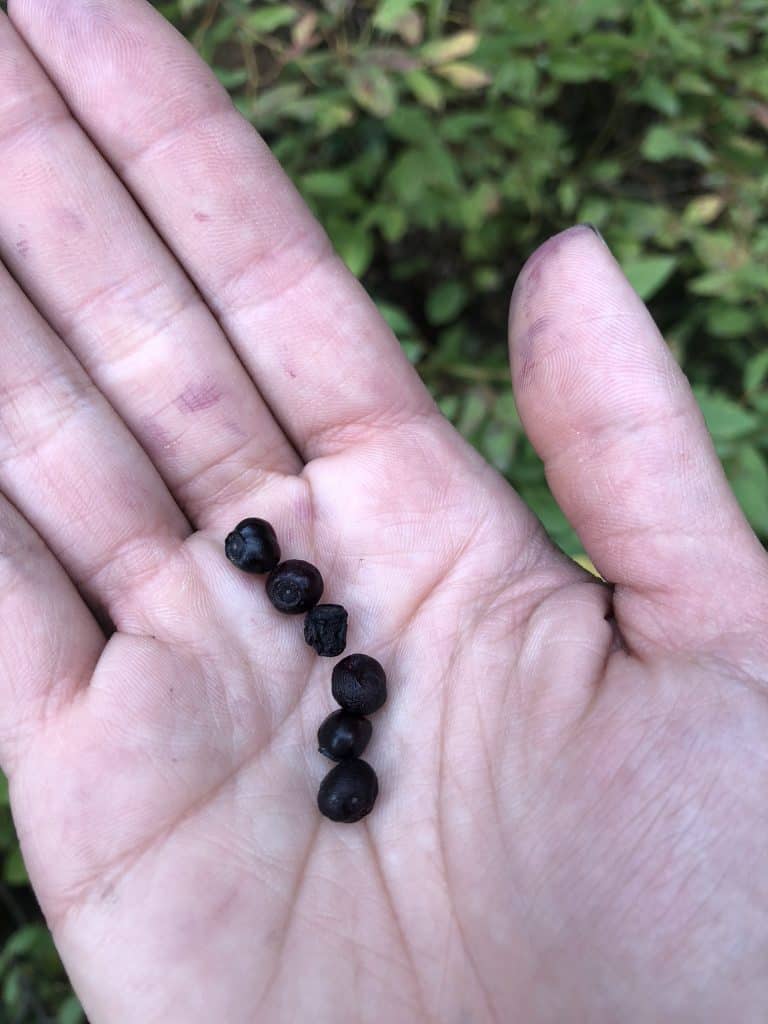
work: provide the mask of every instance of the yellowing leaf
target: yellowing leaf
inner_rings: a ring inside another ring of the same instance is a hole
[[[453,62],[435,68],[435,72],[446,79],[459,89],[470,90],[482,88],[491,83],[491,77],[484,69],[472,64],[460,62]]]
[[[410,46],[415,46],[419,44],[423,37],[423,20],[417,11],[410,11],[396,22],[395,28],[399,36]]]
[[[426,64],[442,64],[450,61],[454,61],[473,53],[479,42],[480,36],[476,31],[466,30],[446,38],[428,43],[421,49],[421,54]]]
[[[294,45],[300,49],[304,49],[309,45],[317,25],[318,16],[316,11],[309,11],[300,18],[292,28],[292,40]]]
[[[586,554],[578,554],[572,557],[574,561],[599,579],[603,579],[597,570],[592,562]]]
[[[719,216],[725,205],[725,201],[722,196],[715,194],[697,196],[686,207],[683,218],[686,223],[692,225],[700,225],[709,224]]]

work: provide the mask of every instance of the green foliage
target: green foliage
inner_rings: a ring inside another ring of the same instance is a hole
[[[768,0],[467,0],[294,0],[285,4],[246,0],[166,0],[155,5],[192,40],[244,112],[264,134],[353,271],[359,274],[448,417],[512,481],[565,551],[579,552],[580,544],[549,494],[539,462],[523,434],[509,387],[504,334],[509,293],[524,259],[543,238],[576,221],[591,221],[601,229],[692,381],[730,481],[756,530],[768,538],[768,301],[768,159]],[[65,1000],[66,987],[27,889],[7,807],[0,806],[1,897],[17,921],[0,934],[0,1019],[16,1024],[43,1019],[72,1024],[82,1018],[75,1002]]]
[[[768,252],[766,132],[768,128],[768,2],[583,0],[577,4],[521,0],[476,0],[468,4],[413,0],[297,4],[291,25],[285,6],[231,1],[211,21],[202,3],[181,22],[223,77],[246,65],[250,76],[233,90],[239,106],[261,130],[327,229],[343,258],[397,323],[396,331],[445,411],[526,496],[568,552],[577,553],[580,544],[554,506],[533,453],[496,407],[508,401],[504,324],[511,285],[526,255],[548,235],[577,220],[599,225],[641,297],[648,301],[676,356],[696,385],[727,472],[754,526],[765,536],[765,501],[759,493],[768,445],[764,351],[768,314],[764,299]],[[286,23],[257,41],[258,61],[242,61],[236,50],[255,46],[248,24],[256,10],[265,22],[282,12]]]

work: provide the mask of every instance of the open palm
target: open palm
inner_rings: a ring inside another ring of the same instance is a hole
[[[0,252],[12,275],[0,268],[0,526],[2,615],[0,749],[29,872],[75,986],[93,1022],[177,1022],[759,1021],[768,995],[768,816],[768,561],[730,494],[685,379],[604,244],[586,227],[554,237],[529,260],[511,302],[512,369],[520,411],[556,494],[610,588],[558,553],[516,495],[444,421],[365,294],[345,270],[269,153],[192,51],[144,0],[12,0],[0,23]],[[352,617],[348,650],[370,652],[386,666],[391,690],[366,756],[379,772],[381,792],[372,816],[350,827],[320,817],[314,795],[329,764],[316,752],[316,726],[330,710],[330,665],[304,645],[299,623],[271,608],[260,580],[240,574],[223,558],[223,536],[246,514],[273,521],[285,556],[311,559],[326,577],[325,600],[343,602]]]

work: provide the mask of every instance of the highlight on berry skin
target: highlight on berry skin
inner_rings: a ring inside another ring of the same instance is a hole
[[[254,574],[262,574],[270,572],[278,565],[281,555],[280,548],[274,528],[265,520],[258,518],[245,518],[227,536],[225,540],[225,553],[230,562],[243,571]]]
[[[307,612],[318,603],[323,593],[324,583],[319,571],[313,564],[297,559],[293,559],[282,562],[274,568],[267,579],[266,590],[267,596],[276,609],[286,614],[298,614]]]
[[[351,757],[360,757],[371,739],[372,733],[372,724],[368,719],[351,713],[343,709],[339,709],[328,716],[318,729],[318,751],[333,761],[341,761]]]
[[[378,794],[378,781],[375,771],[368,763],[358,758],[352,758],[336,765],[326,776],[321,783],[317,800],[318,808],[324,816],[336,822],[353,823],[362,819],[372,810]]]

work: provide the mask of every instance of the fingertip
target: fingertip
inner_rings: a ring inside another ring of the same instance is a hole
[[[510,331],[526,316],[530,314],[532,306],[543,286],[548,284],[551,277],[571,266],[578,266],[586,260],[607,256],[614,262],[607,245],[597,228],[590,224],[585,223],[572,226],[547,239],[528,257],[519,274],[512,293],[509,314]]]
[[[627,321],[636,319],[653,334],[657,333],[647,310],[632,287],[598,230],[589,224],[578,224],[548,239],[531,256],[522,269],[515,286],[510,304],[509,325],[510,360],[514,387],[520,395],[533,387],[537,369],[556,369],[551,363],[569,362],[579,346],[572,345],[574,333],[581,334],[603,322],[611,325],[610,331],[596,331],[595,335],[620,346]]]

